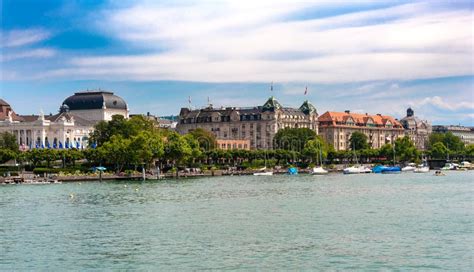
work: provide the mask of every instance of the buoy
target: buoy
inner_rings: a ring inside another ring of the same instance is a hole
[[[136,188],[135,187],[135,191],[138,191],[140,189]]]
[[[128,185],[124,185],[125,189],[127,186]]]
[[[69,194],[70,198],[74,198],[74,194],[70,194],[70,196]]]

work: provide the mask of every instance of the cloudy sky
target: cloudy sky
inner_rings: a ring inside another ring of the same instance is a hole
[[[402,119],[408,106],[414,107],[415,114],[436,124],[455,124],[474,125],[474,5],[469,1],[236,1],[51,1],[3,0],[1,7],[2,20],[0,46],[1,53],[0,96],[12,104],[16,112],[23,114],[56,112],[64,99],[76,91],[98,89],[111,90],[127,100],[132,113],[149,112],[160,115],[177,114],[181,106],[186,106],[190,95],[194,107],[206,106],[208,98],[216,106],[240,106],[261,105],[272,94],[285,106],[298,106],[308,98],[320,112],[351,110],[356,112],[385,113]],[[270,92],[270,83],[274,81],[274,91]],[[309,93],[304,95],[306,85]]]

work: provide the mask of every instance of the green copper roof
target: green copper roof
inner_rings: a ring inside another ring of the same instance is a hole
[[[305,114],[307,115],[313,113],[317,112],[315,107],[307,100],[306,99],[299,109]]]
[[[282,108],[281,104],[272,96],[265,102],[265,104],[263,106],[263,111],[274,111]]]

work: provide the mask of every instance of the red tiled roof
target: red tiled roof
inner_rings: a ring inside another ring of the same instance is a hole
[[[389,122],[395,127],[400,127],[402,126],[400,122],[391,116],[382,115],[376,114],[378,115],[372,115],[355,113],[339,112],[330,112],[328,111],[321,115],[318,119],[319,122],[330,122],[334,125],[342,123],[346,123],[349,118],[353,118],[355,125],[366,126],[370,119],[377,126],[385,126]]]

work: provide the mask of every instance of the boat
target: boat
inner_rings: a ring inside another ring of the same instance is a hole
[[[431,170],[430,169],[428,166],[420,165],[418,167],[417,166],[413,172],[416,173],[427,173]]]
[[[266,153],[264,153],[264,162],[265,166],[258,171],[260,172],[256,172],[252,174],[255,176],[271,176],[273,175],[273,171],[267,170],[267,160]]]
[[[459,166],[459,168],[465,169],[469,170],[473,168],[473,164],[467,161],[462,161]]]
[[[386,174],[393,173],[399,173],[401,172],[401,168],[398,166],[388,166],[378,165],[372,169],[372,172],[377,173],[382,173]]]
[[[311,172],[312,175],[324,175],[328,174],[328,171],[324,169],[322,165],[323,165],[322,153],[322,149],[320,143],[319,144],[319,154],[320,166],[314,166]]]
[[[273,174],[273,172],[271,171],[264,171],[262,172],[258,172],[252,174],[255,176],[272,176]]]
[[[373,171],[369,168],[358,164],[357,156],[354,147],[354,157],[357,165],[343,169],[343,173],[346,174],[355,174],[370,173]]]
[[[409,163],[409,164],[401,169],[402,172],[407,172],[414,171],[416,168],[416,164],[414,163]]]
[[[440,169],[443,170],[455,170],[457,169],[456,164],[452,163],[447,163]]]
[[[293,167],[290,167],[287,172],[287,174],[292,175],[298,175],[298,171],[297,168]]]
[[[326,170],[321,166],[317,167],[313,167],[311,173],[313,175],[324,175],[328,174],[328,171]]]

